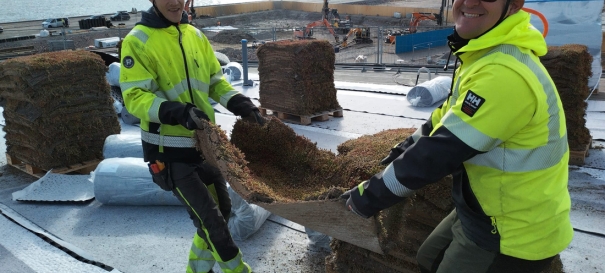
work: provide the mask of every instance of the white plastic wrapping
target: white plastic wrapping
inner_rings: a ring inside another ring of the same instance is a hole
[[[171,192],[163,190],[153,182],[146,163],[140,158],[126,157],[128,158],[109,158],[101,161],[91,176],[94,184],[94,190],[95,198],[104,205],[181,205],[177,198]]]
[[[114,101],[113,106],[115,111],[116,111],[117,114],[120,114],[122,111],[123,107],[121,103],[115,100]]]
[[[241,79],[243,74],[243,69],[242,65],[237,62],[230,62],[224,66],[225,69],[229,69],[230,71],[231,79],[232,81],[236,81]]]
[[[112,158],[123,158],[128,157],[139,158],[143,158],[143,153],[141,139],[139,134],[116,134],[112,135],[109,135],[105,140],[103,148],[103,156],[105,159]]]
[[[108,83],[113,86],[120,86],[119,80],[120,74],[120,63],[116,62],[114,62],[109,65],[108,72],[106,72],[106,78]]]
[[[423,107],[428,107],[447,98],[452,81],[451,77],[444,76],[440,76],[433,79],[419,84],[411,89],[406,96],[407,100],[412,106]]]
[[[241,241],[246,239],[256,232],[262,225],[270,215],[271,213],[263,208],[253,204],[249,204],[230,187],[228,185],[228,190],[232,205],[231,214],[228,225],[230,231],[233,239]]]

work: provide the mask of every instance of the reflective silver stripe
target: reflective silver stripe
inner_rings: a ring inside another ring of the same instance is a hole
[[[184,79],[184,80],[177,84],[175,84],[173,88],[169,90],[164,91],[165,95],[168,99],[172,101],[177,100],[180,95],[188,91],[188,84],[187,79]],[[190,81],[192,89],[206,93],[208,93],[209,87],[209,85],[201,81],[195,79],[191,79]]]
[[[146,90],[152,91],[153,92],[159,90],[158,86],[153,79],[147,79],[145,80],[136,81],[128,82],[120,82],[120,87],[123,92],[129,89],[134,87],[139,88]]]
[[[206,83],[196,79],[192,79],[191,81],[192,87],[194,90],[202,91],[201,92],[205,93],[209,93],[209,84]]]
[[[552,167],[560,162],[567,149],[567,141],[562,140],[560,141],[550,142],[544,146],[538,147],[530,150],[522,149],[510,149],[498,147],[484,154],[477,155],[466,162],[476,165],[488,167],[509,172],[526,172],[540,170]],[[562,138],[566,139],[567,135]]]
[[[144,44],[148,41],[149,37],[144,31],[138,29],[134,29],[128,34],[135,37],[141,41]]]
[[[222,70],[219,70],[218,72],[211,76],[209,85],[211,86],[222,80],[223,80],[223,75]]]
[[[205,273],[211,270],[215,263],[215,260],[212,253],[209,249],[202,249],[198,248],[194,242],[191,247],[191,252],[195,255],[196,259],[189,259],[188,267],[191,269],[191,272],[201,272]],[[198,235],[197,237],[201,239]]]
[[[466,162],[473,164],[510,172],[524,172],[540,170],[549,168],[559,163],[567,151],[568,147],[567,140],[567,134],[561,137],[559,136],[560,126],[559,110],[557,100],[555,88],[540,66],[531,60],[529,55],[521,53],[517,47],[510,45],[501,45],[489,52],[486,56],[499,52],[512,56],[525,65],[536,75],[545,92],[548,105],[548,113],[550,117],[547,127],[549,131],[547,144],[531,149],[514,149],[498,147],[484,154],[478,155]]]
[[[160,135],[144,131],[141,131],[141,139],[146,142],[151,144],[158,145],[163,144],[162,146],[166,147],[185,148],[190,148],[195,147],[195,138],[186,137],[168,136],[163,136],[163,143],[160,142]]]
[[[223,94],[220,98],[220,103],[221,105],[226,107],[226,106],[228,102],[234,95],[239,94],[239,92],[235,90],[233,90]]]
[[[149,121],[152,122],[156,123],[160,123],[159,114],[159,109],[162,102],[167,101],[164,99],[155,97],[152,104],[148,111]]]
[[[187,79],[185,79],[179,83],[175,84],[174,85],[172,89],[166,90],[164,92],[169,100],[172,101],[178,100],[178,98],[181,94],[185,93],[188,89],[187,83]]]
[[[387,166],[383,172],[382,176],[385,186],[394,194],[400,197],[408,197],[412,195],[415,191],[406,187],[399,182],[396,177],[392,163]]]
[[[504,141],[484,134],[472,126],[465,122],[459,117],[449,110],[443,118],[442,122],[445,127],[456,136],[464,136],[459,138],[473,149],[484,152],[492,150]]]
[[[412,138],[413,140],[415,144],[422,135],[421,130],[422,132],[422,128],[418,128],[412,135]]]
[[[450,100],[450,107],[451,105],[451,104],[456,102],[458,100],[459,96],[459,92],[460,80],[461,76],[459,74],[458,79],[457,81],[456,79],[456,85],[455,83],[454,89],[452,93],[452,98]]]
[[[195,244],[192,244],[191,251],[195,254],[197,258],[195,259],[200,260],[212,260],[214,264],[214,258],[211,251],[208,249],[202,249],[198,248]]]
[[[167,96],[166,95],[163,91],[155,91],[154,94],[158,97],[163,99],[168,100]]]
[[[209,272],[212,268],[214,266],[215,262],[214,260],[189,260],[188,264],[189,270],[187,270],[187,272],[200,273],[205,273]]]
[[[232,272],[239,266],[244,264],[243,260],[242,259],[242,255],[240,251],[234,258],[229,261],[223,262],[218,262],[220,267],[223,271]],[[244,270],[241,272],[248,272],[246,267],[244,266]]]

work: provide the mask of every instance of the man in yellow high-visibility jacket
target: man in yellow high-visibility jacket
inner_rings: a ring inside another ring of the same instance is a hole
[[[349,209],[366,218],[401,201],[423,186],[433,183],[450,174],[454,176],[452,193],[456,209],[441,222],[418,250],[418,263],[422,272],[541,272],[552,260],[554,256],[566,248],[572,240],[573,230],[569,217],[570,197],[567,189],[569,152],[564,112],[555,85],[538,58],[548,51],[540,32],[530,25],[530,15],[522,9],[525,0],[455,0],[453,4],[455,31],[448,37],[450,49],[461,61],[461,66],[455,70],[450,96],[412,136],[392,149],[390,155],[383,160],[385,170],[344,194]]]
[[[243,261],[242,253],[233,241],[227,226],[231,205],[225,182],[219,170],[205,163],[195,147],[194,130],[200,128],[201,118],[214,123],[214,110],[209,101],[209,97],[218,102],[234,114],[263,125],[264,121],[257,108],[249,98],[237,92],[223,76],[221,67],[207,38],[197,29],[189,24],[182,0],[151,0],[153,7],[142,13],[142,19],[124,39],[120,52],[121,60],[120,83],[125,105],[129,112],[141,120],[140,125],[144,160],[149,163],[153,179],[162,189],[172,191],[185,206],[197,229],[190,252],[187,273],[211,272],[216,261],[225,273],[251,272],[250,266]]]

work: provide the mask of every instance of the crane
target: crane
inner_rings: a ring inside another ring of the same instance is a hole
[[[325,26],[328,30],[333,36],[336,42],[339,43],[339,36],[335,32],[328,20],[329,15],[331,10],[328,7],[328,0],[323,0],[324,4],[322,8],[322,19],[310,23],[305,27],[304,31],[300,30],[295,30],[293,34],[296,38],[301,39],[309,39],[312,35],[312,28],[318,26]]]
[[[194,18],[195,19],[196,19],[196,15],[194,7],[194,0],[187,0],[184,5],[184,9],[188,15],[188,19],[190,23],[192,23]]]

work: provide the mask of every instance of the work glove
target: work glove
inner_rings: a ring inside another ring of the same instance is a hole
[[[201,129],[203,128],[203,125],[202,120],[210,121],[209,117],[202,111],[196,107],[192,104],[187,104],[185,114],[185,118],[181,120],[185,121],[181,124],[181,125],[190,130]]]
[[[367,219],[371,217],[373,215],[367,215],[361,212],[355,205],[354,199],[362,198],[361,197],[360,187],[364,188],[363,187],[364,183],[368,183],[368,181],[364,181],[364,182],[357,186],[347,191],[340,196],[340,198],[346,200],[345,206],[348,209],[359,216]]]
[[[202,120],[210,121],[209,117],[201,110],[194,105],[190,103],[183,104],[182,102],[169,101],[165,101],[160,104],[158,112],[159,119],[161,124],[176,125],[181,125],[186,128],[190,130],[201,129],[203,124],[201,121]]]
[[[267,121],[263,118],[258,109],[252,102],[249,98],[241,94],[237,94],[230,99],[227,104],[227,109],[234,114],[241,117],[245,120],[255,122],[262,125]]]
[[[242,117],[243,120],[248,122],[257,123],[261,126],[262,126],[266,123],[266,119],[261,115],[259,110],[257,109],[256,109],[252,111],[248,116]]]

